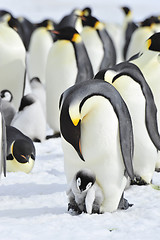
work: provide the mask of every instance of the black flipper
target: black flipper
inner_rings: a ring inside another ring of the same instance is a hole
[[[128,62],[124,62],[113,66],[115,67],[109,69],[117,72],[117,75],[114,77],[112,82],[116,81],[117,79],[123,75],[126,75],[130,77],[140,85],[141,89],[145,99],[146,104],[145,105],[145,122],[148,133],[153,143],[158,150],[160,150],[160,137],[158,129],[157,118],[157,109],[155,104],[153,95],[151,90],[142,73],[138,67],[132,63]]]

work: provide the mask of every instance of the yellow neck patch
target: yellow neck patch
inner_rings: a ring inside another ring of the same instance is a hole
[[[147,47],[148,50],[151,45],[152,41],[151,39],[150,39],[149,39],[146,41]]]
[[[97,21],[94,26],[95,29],[100,30],[104,29],[104,24],[101,22]]]
[[[78,43],[82,41],[81,36],[77,33],[75,33],[72,38],[72,42],[74,42]]]

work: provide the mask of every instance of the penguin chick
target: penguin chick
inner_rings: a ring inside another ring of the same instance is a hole
[[[36,141],[40,142],[44,140],[45,140],[46,134],[46,121],[44,113],[42,109],[41,104],[37,97],[33,94],[31,93],[26,95],[22,98],[21,103],[19,110],[14,117],[11,123],[11,126],[13,126],[20,130],[24,134],[29,137],[34,141]]]
[[[31,139],[26,136],[21,132],[17,129],[11,126],[6,126],[7,146],[7,153],[6,168],[8,172],[16,172],[20,171],[22,172],[29,173],[32,169],[34,165],[35,161],[35,148],[33,143]]]
[[[15,107],[14,106],[12,102],[13,97],[12,93],[8,90],[5,90],[1,91],[1,96],[2,102],[1,100],[2,110],[5,122],[6,125],[10,125],[11,122],[13,118],[16,113]]]
[[[101,189],[96,182],[96,177],[94,173],[91,170],[87,169],[82,169],[76,173],[70,185],[70,187],[67,193],[69,199],[68,210],[71,209],[79,213],[85,212],[90,214],[93,213],[100,213],[100,207],[103,201],[103,194]]]

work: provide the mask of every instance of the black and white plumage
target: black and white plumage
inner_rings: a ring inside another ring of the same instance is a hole
[[[48,54],[50,49],[53,44],[53,40],[51,35],[49,31],[54,29],[54,24],[52,20],[47,19],[38,24],[34,25],[35,29],[32,33],[30,40],[29,48],[28,50],[27,67],[29,79],[31,79],[37,77],[39,78],[41,82],[45,85],[45,71],[47,59]]]
[[[130,115],[125,103],[117,91],[112,85],[101,80],[91,80],[76,84],[68,89],[62,94],[60,102],[60,125],[62,144],[64,155],[64,168],[68,184],[70,183],[77,172],[84,168],[88,168],[96,174],[96,179],[104,194],[104,200],[100,210],[102,212],[106,211],[111,212],[115,211],[118,207],[128,180],[128,175],[132,180],[134,177],[132,162],[133,152],[133,140],[132,125]]]
[[[4,90],[5,89],[9,90],[11,92],[13,96],[13,104],[15,107],[16,111],[18,110],[20,103],[22,97],[24,92],[25,83],[26,63],[25,65],[26,55],[26,51],[23,43],[18,33],[8,25],[1,23],[0,24],[0,53],[1,51],[0,60],[0,83],[1,81],[0,87],[0,91]]]
[[[11,123],[11,126],[13,126],[18,129],[24,134],[30,138],[34,141],[38,141],[40,142],[45,140],[46,134],[46,120],[45,115],[40,102],[39,100],[34,94],[30,93],[29,93],[22,98],[21,103],[19,110],[14,117]]]
[[[104,68],[110,67],[116,64],[116,52],[113,41],[112,40],[106,29],[105,24],[101,22],[96,18],[90,15],[88,16],[83,16],[82,22],[83,24],[83,30],[81,33],[82,38],[86,47],[87,51],[91,61],[94,73],[95,74],[100,70]]]
[[[158,126],[160,130],[160,93],[159,95],[160,89],[159,85],[160,65],[160,33],[154,33],[151,37],[147,39],[147,40],[144,44],[141,50],[134,58],[129,61],[134,64],[140,69],[144,76],[148,84],[152,91],[154,96],[154,100],[157,108],[157,114]],[[156,170],[160,171],[160,156],[158,156],[157,162],[156,165]],[[157,154],[160,155],[159,153]]]
[[[90,170],[88,169],[82,169],[76,173],[67,191],[68,199],[69,199],[68,210],[74,210],[74,211],[79,213],[84,212],[91,214],[92,213],[100,213],[100,208],[104,198],[103,194],[101,189],[96,182],[96,177],[94,173]]]
[[[55,36],[55,41],[49,52],[47,61],[46,70],[46,90],[47,120],[50,126],[54,130],[54,134],[55,133],[59,132],[59,110],[58,106],[60,96],[64,90],[78,82],[84,81],[93,77],[93,72],[91,64],[85,47],[81,37],[79,33],[75,29],[70,27],[67,27],[54,32]]]
[[[94,78],[99,78],[103,79],[108,82],[112,83],[114,87],[118,90],[121,95],[126,103],[130,113],[132,120],[133,125],[134,143],[134,148],[133,165],[134,171],[136,178],[134,182],[140,185],[144,184],[148,184],[151,182],[154,172],[157,159],[157,149],[160,149],[160,138],[158,130],[157,117],[157,109],[154,100],[153,94],[142,73],[138,67],[132,63],[128,62],[123,62],[109,69],[106,69],[98,73]]]
[[[17,172],[21,171],[22,172],[29,173],[32,169],[34,165],[35,161],[35,148],[33,143],[31,139],[24,135],[22,132],[15,128],[11,126],[6,126],[7,147],[7,153],[6,168],[8,172]]]

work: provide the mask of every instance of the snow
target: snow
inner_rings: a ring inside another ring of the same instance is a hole
[[[139,240],[160,239],[160,192],[154,189],[150,186],[131,186],[125,193],[125,197],[129,202],[135,204],[127,210],[119,210],[113,213],[96,214],[92,215],[87,214],[83,214],[75,216],[67,212],[66,180],[63,168],[63,152],[61,146],[61,138],[47,140],[42,143],[35,143],[37,155],[34,168],[30,174],[20,173],[8,173],[6,178],[2,177],[0,187],[0,240],[40,240],[44,239],[51,240],[68,240],[75,239],[95,240],[100,239],[119,240],[126,239],[130,240],[134,239]],[[159,9],[157,5],[160,7],[160,3],[156,0],[148,1],[118,1],[120,0],[104,1],[100,0],[84,1],[75,4],[73,0],[68,1],[34,0],[23,1],[19,0],[6,0],[0,3],[0,8],[8,9],[16,16],[25,16],[34,21],[39,21],[48,17],[58,20],[65,14],[70,12],[75,7],[79,7],[92,6],[95,15],[106,21],[122,23],[123,17],[122,13],[118,8],[123,5],[130,5],[134,12],[135,19],[140,20],[152,14],[156,14]],[[160,173],[155,173],[153,180],[153,184],[160,184]]]

